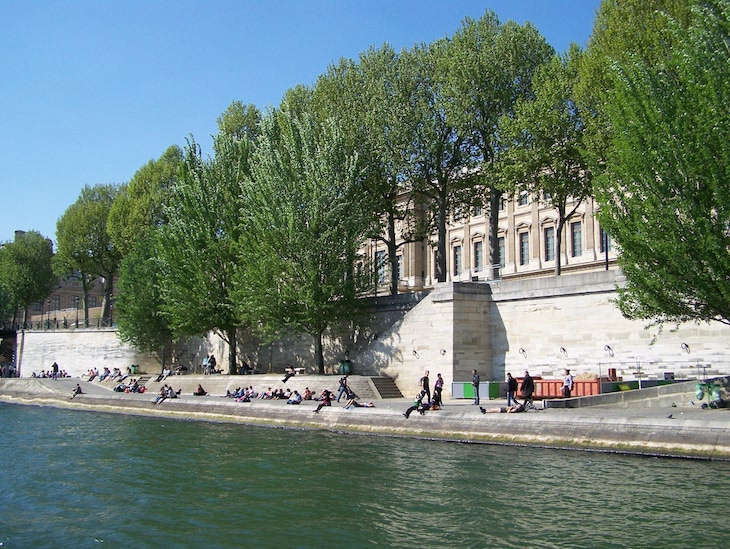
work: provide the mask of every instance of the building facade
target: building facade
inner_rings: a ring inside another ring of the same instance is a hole
[[[447,282],[487,281],[496,278],[534,277],[553,274],[555,270],[558,215],[554,207],[546,200],[524,194],[517,197],[503,200],[500,206],[498,240],[500,266],[492,266],[490,262],[488,235],[489,216],[486,209],[477,207],[467,214],[455,213],[447,229]],[[595,215],[596,205],[592,198],[581,203],[564,225],[560,252],[562,272],[566,273],[614,268],[617,255],[610,237],[601,227]],[[437,245],[436,236],[432,235],[423,241],[402,244],[398,251],[399,293],[433,288],[436,281]],[[370,240],[365,243],[365,252],[374,265],[378,296],[389,291],[390,267],[387,260],[387,249],[382,242]],[[399,236],[403,232],[403,224],[396,225]]]

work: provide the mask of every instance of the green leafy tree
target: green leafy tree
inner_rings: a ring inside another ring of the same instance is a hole
[[[639,59],[648,65],[660,66],[663,62],[668,40],[675,39],[664,31],[669,20],[661,14],[669,14],[672,20],[686,28],[689,20],[690,8],[695,0],[603,0],[597,13],[593,30],[581,64],[579,80],[575,90],[577,101],[580,106],[586,128],[585,144],[592,157],[592,171],[598,174],[605,164],[607,152],[611,142],[612,125],[607,109],[613,93],[613,82],[611,67],[616,63]]]
[[[159,353],[163,368],[173,337],[172,331],[163,312],[164,306],[162,299],[161,280],[161,266],[158,257],[155,229],[147,234],[130,253],[125,256],[121,264],[115,306],[118,330],[120,340],[128,342],[141,351]]]
[[[408,162],[409,146],[417,121],[407,115],[415,112],[407,107],[414,93],[417,80],[410,71],[402,71],[400,55],[387,43],[379,48],[372,48],[360,55],[359,61],[343,60],[329,68],[326,74],[319,78],[314,89],[314,104],[323,114],[335,116],[340,124],[348,153],[357,158],[363,197],[371,212],[373,221],[367,237],[385,244],[390,270],[390,294],[395,295],[398,291],[398,249],[409,242],[420,241],[425,238],[425,230],[415,213],[411,186],[405,175]]]
[[[447,41],[441,40],[429,45],[417,46],[401,54],[404,71],[410,71],[417,81],[410,105],[413,111],[405,115],[418,122],[413,129],[409,150],[409,166],[407,174],[417,193],[424,201],[428,218],[429,225],[437,234],[436,278],[440,282],[446,281],[447,238],[447,226],[454,209],[463,203],[463,195],[471,192],[474,185],[472,162],[475,156],[464,133],[460,132],[448,114],[441,68],[446,63]]]
[[[730,324],[730,115],[727,106],[730,102],[730,8],[725,1],[700,2],[693,10],[688,26],[666,13],[660,42],[663,54],[659,63],[649,63],[640,56],[626,58],[614,64],[611,75],[612,95],[605,105],[612,129],[604,173],[597,181],[597,198],[601,206],[598,218],[620,246],[619,263],[628,281],[619,291],[619,307],[627,318],[651,319],[656,322],[713,321]],[[642,32],[637,23],[636,34]]]
[[[44,300],[51,292],[58,281],[52,270],[52,242],[35,230],[24,233],[18,233],[14,241],[4,243],[0,248],[0,289],[4,305],[15,314],[19,309],[23,310],[23,323],[27,322],[27,311],[30,304]]]
[[[220,132],[236,139],[243,140],[253,143],[258,136],[262,115],[260,110],[253,104],[244,105],[241,101],[236,100],[221,114],[217,120],[218,127]]]
[[[166,150],[158,160],[151,160],[136,172],[129,183],[120,188],[109,213],[108,230],[115,248],[123,255],[130,253],[140,240],[144,240],[148,231],[166,222],[165,208],[170,199],[172,189],[179,178],[183,160],[182,151],[176,144]]]
[[[240,270],[236,293],[240,303],[259,331],[268,336],[289,331],[313,336],[317,370],[324,374],[322,339],[327,328],[334,324],[358,318],[360,309],[359,298],[368,276],[356,268],[357,253],[370,222],[369,211],[361,206],[362,192],[357,183],[356,159],[347,155],[343,136],[337,124],[330,119],[318,123],[311,114],[291,112],[285,99],[281,109],[266,116],[262,124],[262,134],[252,161],[252,179],[246,186],[240,246]]]
[[[512,20],[502,24],[491,10],[487,10],[479,20],[465,18],[461,27],[448,42],[448,50],[440,69],[445,81],[443,92],[446,101],[448,117],[471,146],[470,152],[476,155],[473,160],[480,185],[471,187],[472,192],[465,195],[461,202],[472,203],[486,202],[489,207],[489,256],[492,265],[499,265],[498,228],[499,207],[502,193],[498,185],[498,168],[495,164],[498,155],[499,121],[504,115],[512,115],[517,100],[531,98],[533,77],[537,69],[554,54],[553,49],[532,24],[519,25]]]
[[[236,246],[240,236],[241,183],[248,173],[249,142],[221,133],[214,138],[214,158],[203,159],[198,145],[192,138],[186,147],[184,156],[185,164],[181,179],[174,188],[171,202],[166,211],[168,222],[159,229],[157,246],[161,279],[160,283],[163,313],[173,333],[177,336],[202,335],[214,330],[229,344],[229,374],[237,374],[236,343],[237,330],[242,322],[241,311],[233,297],[237,267]]]
[[[114,281],[117,275],[121,258],[120,254],[113,244],[107,229],[107,224],[111,208],[119,190],[117,185],[85,186],[76,202],[67,209],[57,223],[57,250],[53,264],[54,270],[59,277],[77,279],[81,282],[86,323],[88,327],[88,293],[97,278],[102,277],[104,281],[104,298],[102,306],[102,318],[109,318]]]
[[[566,223],[584,200],[592,195],[591,174],[584,144],[584,125],[572,91],[577,81],[581,52],[577,45],[572,45],[567,54],[555,56],[538,70],[533,81],[532,99],[518,99],[512,116],[505,116],[501,119],[499,131],[502,148],[499,165],[503,179],[503,189],[513,194],[523,192],[537,197],[541,196],[556,209],[558,217],[555,229],[555,274],[560,276],[563,229]]]

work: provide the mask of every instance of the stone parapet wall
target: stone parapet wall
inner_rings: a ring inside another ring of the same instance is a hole
[[[49,371],[55,361],[60,368],[72,376],[80,376],[87,373],[92,368],[102,370],[105,366],[111,368],[118,367],[123,370],[132,365],[139,365],[142,370],[160,372],[160,366],[155,357],[146,353],[139,353],[129,345],[118,340],[116,329],[97,329],[91,330],[68,330],[36,331],[22,331],[17,334],[17,357],[16,365],[19,369],[21,377],[31,377],[34,372]]]
[[[590,374],[606,376],[609,368],[616,369],[618,376],[627,379],[663,379],[665,372],[672,372],[676,378],[695,378],[706,372],[713,375],[730,373],[730,327],[717,323],[689,324],[647,328],[648,322],[626,320],[613,303],[617,295],[615,287],[625,282],[620,272],[614,270],[567,276],[504,282],[492,285],[492,305],[490,311],[490,326],[493,342],[492,368],[495,379],[504,379],[507,370],[520,377],[527,368],[533,376],[562,377],[564,368],[570,368],[573,375]]]
[[[470,382],[472,369],[477,369],[483,381],[504,381],[507,371],[520,378],[526,368],[534,376],[549,378],[561,377],[564,368],[570,368],[574,376],[606,376],[610,367],[625,380],[662,378],[671,372],[677,380],[730,374],[730,327],[715,322],[645,329],[646,322],[625,320],[613,303],[617,286],[625,282],[618,270],[539,278],[475,283],[442,283],[429,292],[374,299],[370,303],[371,322],[365,326],[347,326],[330,330],[324,343],[326,373],[334,373],[347,352],[354,374],[393,377],[404,396],[411,397],[418,389],[418,379],[429,369],[432,388],[438,372],[444,377],[444,395],[449,398],[452,382]],[[88,369],[139,364],[144,372],[159,373],[161,364],[156,356],[136,353],[131,347],[118,341],[114,330],[81,330],[28,331],[19,333],[17,354],[22,376],[49,369],[54,360],[73,375],[85,374]],[[250,334],[239,334],[239,358],[253,364],[261,372],[281,372],[287,363],[315,372],[312,337],[289,337],[266,345]],[[206,353],[215,353],[219,367],[227,372],[228,345],[214,334],[174,346],[175,363],[189,367],[200,364]]]

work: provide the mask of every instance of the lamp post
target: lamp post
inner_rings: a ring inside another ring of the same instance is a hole
[[[78,330],[79,324],[79,296],[75,296],[76,317],[76,321],[75,325]]]
[[[49,300],[47,300],[47,316],[46,329],[49,329],[50,327],[50,319],[51,305],[51,301]]]

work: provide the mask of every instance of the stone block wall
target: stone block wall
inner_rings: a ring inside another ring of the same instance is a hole
[[[474,283],[442,283],[429,292],[381,298],[371,301],[370,322],[359,327],[346,326],[331,330],[324,344],[327,373],[334,373],[347,351],[355,374],[393,376],[403,395],[412,396],[418,389],[418,379],[429,369],[432,387],[438,372],[444,377],[445,396],[450,398],[451,382],[470,382],[472,369],[477,369],[483,381],[504,381],[507,370],[519,378],[527,368],[532,375],[550,378],[561,377],[564,369],[569,367],[574,375],[607,375],[610,367],[626,380],[661,379],[669,372],[679,379],[730,374],[730,327],[717,323],[645,328],[646,322],[625,320],[612,301],[616,296],[616,286],[624,283],[619,271],[614,270],[542,278]],[[30,376],[33,371],[48,370],[54,361],[73,375],[83,374],[92,367],[140,365],[145,372],[158,373],[161,365],[157,356],[141,354],[118,340],[114,329],[29,331],[18,334],[18,359],[22,376]],[[281,372],[287,363],[315,372],[311,337],[291,337],[266,345],[248,333],[239,335],[239,356],[265,373],[271,363],[273,372]],[[227,372],[228,345],[214,334],[177,345],[173,351],[176,363],[190,367],[201,363],[206,353],[214,353],[220,368]]]

